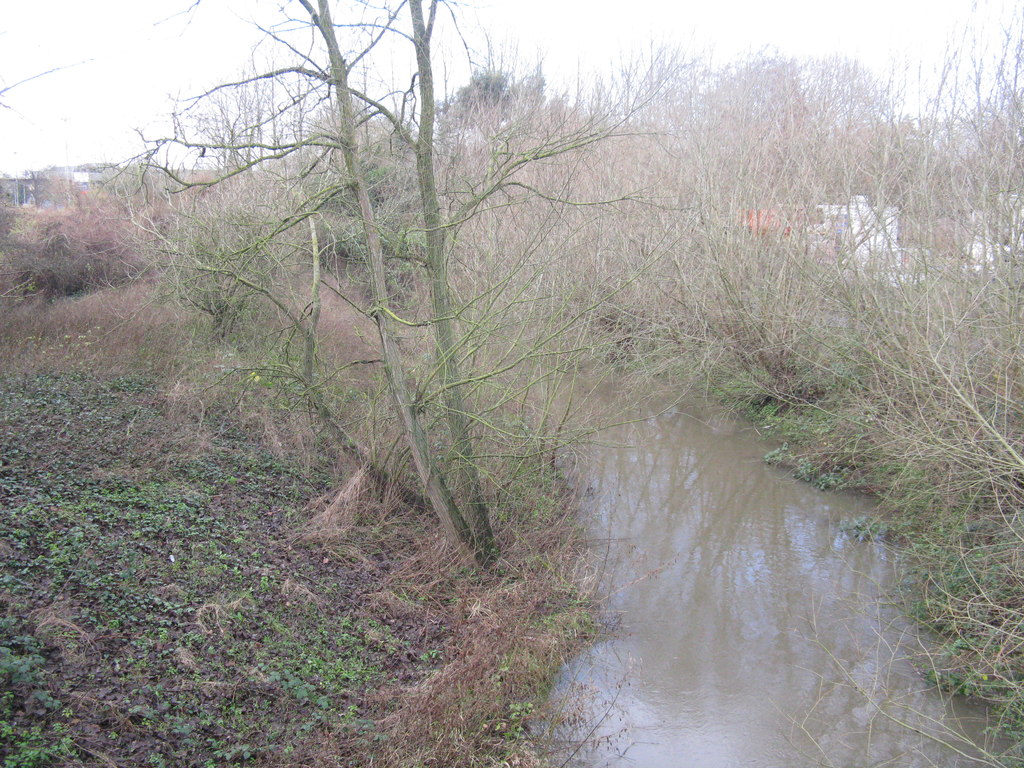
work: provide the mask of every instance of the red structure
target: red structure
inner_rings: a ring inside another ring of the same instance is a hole
[[[789,237],[792,233],[792,226],[790,218],[777,209],[747,209],[742,212],[741,222],[751,234],[760,235],[779,235]]]

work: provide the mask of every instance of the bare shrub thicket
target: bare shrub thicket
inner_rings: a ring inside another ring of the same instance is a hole
[[[270,297],[292,308],[299,299],[293,295],[295,285],[291,278],[299,267],[305,268],[310,261],[310,234],[298,212],[300,204],[286,187],[269,175],[257,184],[227,181],[181,206],[165,233],[154,225],[152,232],[161,238],[160,249],[163,254],[164,282],[170,289],[169,296],[208,317],[216,335],[224,338],[254,322],[259,311],[259,297]]]
[[[641,339],[630,308],[652,274],[654,257],[645,237],[636,237],[637,230],[628,225],[645,205],[638,200],[637,179],[619,171],[616,159],[636,145],[630,120],[655,93],[662,74],[649,67],[638,68],[636,88],[619,82],[573,94],[546,89],[536,73],[503,76],[499,93],[461,90],[448,112],[452,117],[442,144],[443,202],[455,222],[453,283],[460,296],[477,297],[462,308],[465,333],[459,345],[474,368],[490,373],[467,384],[467,396],[489,460],[484,468],[497,481],[534,450],[553,456],[591,427],[580,408],[601,380],[604,363],[619,359]],[[497,193],[482,197],[492,187]]]
[[[379,342],[372,362],[382,371],[396,408],[357,449],[371,463],[388,462],[393,475],[414,467],[426,496],[450,534],[483,562],[495,558],[487,506],[500,498],[504,474],[572,440],[564,416],[551,416],[546,404],[573,401],[574,370],[594,345],[586,331],[598,325],[600,307],[623,291],[620,273],[635,281],[639,268],[616,265],[610,279],[590,279],[565,291],[560,271],[535,259],[536,247],[552,232],[570,238],[580,222],[609,214],[599,209],[623,198],[576,197],[569,186],[581,168],[599,156],[588,150],[618,134],[651,87],[585,97],[548,96],[537,73],[523,78],[486,71],[442,105],[435,93],[428,46],[438,4],[429,2],[426,26],[419,2],[401,6],[380,23],[380,35],[397,28],[403,41],[417,40],[414,92],[372,98],[358,89],[374,82],[375,26],[339,33],[328,21],[329,5],[302,3],[323,46],[324,69],[289,68],[305,84],[282,106],[251,105],[248,89],[279,75],[255,75],[211,91],[210,121],[196,117],[166,144],[223,158],[217,181],[195,197],[165,240],[169,279],[175,296],[210,316],[222,340],[260,330],[273,341],[247,371],[299,395],[352,446],[358,441],[338,416],[338,371],[324,355],[327,296],[346,302],[371,323]],[[506,248],[498,241],[462,248],[470,229],[483,233],[501,209],[542,218],[519,225],[534,230],[534,243]],[[378,441],[397,425],[406,433],[404,449]],[[297,120],[299,126],[276,133],[268,121]],[[226,114],[221,96],[235,92],[240,98]],[[351,45],[354,71],[337,49]]]
[[[4,214],[2,255],[0,259],[0,298],[9,299],[31,297],[51,299],[77,295],[102,288],[122,284],[138,277],[145,266],[139,254],[136,232],[122,206],[112,198],[100,197],[82,201],[74,207],[46,210],[7,210]]]
[[[949,658],[932,665],[952,688],[1001,700],[1020,718],[1024,698],[1019,683],[1024,664],[1020,510],[1024,497],[1024,316],[1024,102],[1021,36],[1015,29],[1000,60],[954,61],[926,108],[912,111],[906,87],[844,60],[796,61],[764,54],[721,68],[697,59],[662,67],[658,96],[631,116],[620,136],[574,157],[572,164],[545,164],[530,171],[538,187],[547,171],[551,197],[573,201],[617,200],[603,207],[551,205],[547,198],[508,199],[463,229],[459,244],[465,275],[504,274],[517,286],[508,329],[544,325],[530,317],[567,317],[605,290],[605,301],[577,325],[579,358],[621,364],[633,370],[699,376],[745,405],[811,414],[814,457],[830,469],[842,469],[906,512],[905,524],[925,533],[914,546],[921,558],[922,618],[951,638]],[[464,130],[464,152],[454,163],[480,164],[499,148]],[[537,110],[504,118],[544,123]],[[643,263],[643,278],[630,279]]]

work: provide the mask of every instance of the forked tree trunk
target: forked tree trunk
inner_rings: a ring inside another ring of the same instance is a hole
[[[339,138],[349,185],[356,200],[369,256],[371,283],[374,304],[373,315],[379,331],[387,380],[398,410],[414,463],[430,503],[452,541],[471,550],[478,562],[487,563],[493,556],[492,549],[480,546],[476,535],[459,508],[432,456],[428,440],[419,418],[418,407],[410,392],[390,313],[387,309],[388,295],[385,283],[384,254],[367,188],[366,178],[359,161],[352,96],[348,83],[348,66],[340,51],[327,0],[317,0],[318,7],[314,8],[311,0],[300,0],[325,42],[329,53],[331,85],[335,93],[339,122]]]

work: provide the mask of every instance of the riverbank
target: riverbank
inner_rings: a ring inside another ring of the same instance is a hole
[[[450,550],[431,516],[370,483],[360,469],[338,459],[304,420],[261,387],[237,388],[217,372],[218,353],[193,340],[186,319],[138,299],[139,286],[36,306],[33,313],[9,314],[3,331],[4,369],[0,374],[0,562],[0,756],[6,766],[213,765],[299,766],[536,764],[539,759],[525,737],[525,721],[542,710],[552,675],[591,634],[589,607],[579,568],[584,545],[563,484],[539,467],[526,487],[508,488],[494,518],[504,554],[494,569],[480,570]]]
[[[904,551],[906,611],[940,639],[940,650],[921,661],[921,668],[946,691],[990,700],[998,713],[1002,732],[1017,743],[1024,739],[1024,520],[1024,396],[1021,283],[1015,263],[1009,259],[991,272],[976,272],[936,254],[893,271],[871,261],[833,261],[816,257],[799,238],[759,237],[723,227],[719,243],[701,243],[698,233],[676,247],[658,295],[619,301],[620,328],[629,328],[629,354],[621,363],[652,379],[697,387],[758,423],[785,447],[769,458],[789,464],[797,476],[823,489],[844,488],[872,493],[879,501],[877,516],[848,521],[853,534],[867,539],[884,533]]]
[[[745,763],[796,768],[895,764],[905,768],[998,766],[1007,744],[986,734],[987,708],[945,695],[924,682],[912,662],[923,638],[892,606],[886,595],[894,587],[895,564],[884,547],[843,533],[842,522],[869,516],[873,502],[862,494],[823,492],[762,462],[765,446],[750,423],[696,398],[673,408],[644,410],[637,421],[607,429],[587,454],[588,481],[594,485],[585,510],[591,537],[607,542],[608,613],[617,619],[615,633],[601,638],[567,667],[563,692],[587,691],[585,728],[594,728],[592,743],[581,748],[581,766],[613,766],[626,759],[649,768],[675,768],[681,756],[706,768],[728,768]]]
[[[950,493],[950,485],[924,471],[921,463],[899,463],[885,447],[882,433],[851,414],[854,401],[841,398],[809,402],[737,398],[735,389],[719,387],[718,396],[755,423],[763,434],[783,443],[764,458],[790,470],[793,476],[824,490],[843,489],[872,494],[878,502],[873,513],[844,520],[843,530],[859,540],[877,540],[895,548],[902,564],[898,595],[905,612],[928,630],[937,642],[922,652],[916,664],[927,679],[949,693],[983,700],[993,707],[996,732],[1019,745],[1024,739],[1024,594],[1019,558],[1021,537],[1017,515],[1008,513],[998,499],[978,493],[962,498]],[[1010,755],[1011,764],[1021,764],[1020,746],[1016,758]],[[933,457],[932,470],[942,467],[938,457]]]

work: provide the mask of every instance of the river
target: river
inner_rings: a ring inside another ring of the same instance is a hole
[[[940,695],[909,660],[924,640],[884,599],[896,573],[888,551],[878,544],[857,541],[840,532],[839,521],[869,513],[870,501],[862,496],[819,491],[762,462],[767,446],[749,426],[701,404],[602,432],[603,444],[593,448],[586,463],[588,531],[604,554],[601,576],[611,628],[605,637],[564,669],[555,696],[564,707],[560,736],[573,743],[586,739],[568,762],[578,766],[636,765],[645,768],[773,768],[891,766],[962,766],[986,764],[972,744],[983,741],[985,709]]]

